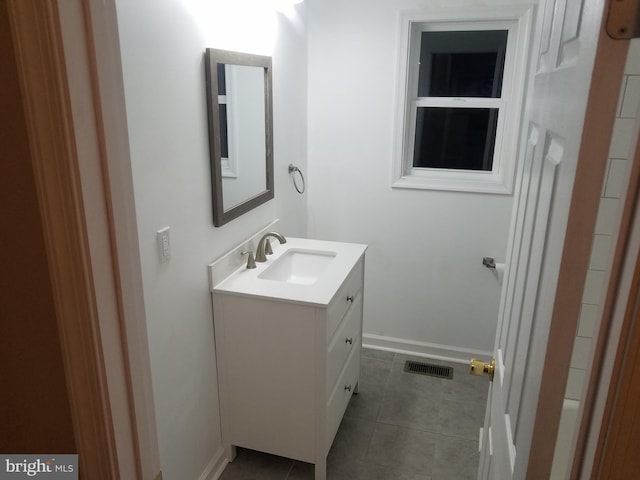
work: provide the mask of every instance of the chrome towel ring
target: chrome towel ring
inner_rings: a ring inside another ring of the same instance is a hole
[[[288,167],[288,171],[292,176],[293,183],[296,190],[299,194],[303,194],[306,188],[305,180],[302,171],[296,166],[291,163]],[[302,187],[300,188],[296,179],[295,173],[297,172],[299,175],[302,183]]]

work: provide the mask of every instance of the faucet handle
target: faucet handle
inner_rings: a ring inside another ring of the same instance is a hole
[[[247,263],[246,268],[249,269],[255,269],[256,265],[253,251],[245,251],[241,252],[241,255],[248,255]]]
[[[267,239],[265,239],[265,254],[268,255],[269,255],[273,254],[273,252],[270,241],[267,237]]]

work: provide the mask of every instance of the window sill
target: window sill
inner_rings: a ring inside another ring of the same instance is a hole
[[[433,170],[433,172],[420,172],[420,174],[414,174],[404,175],[396,178],[392,184],[392,188],[435,190],[480,193],[511,195],[513,190],[512,182],[507,180],[502,176],[494,172],[450,172]]]

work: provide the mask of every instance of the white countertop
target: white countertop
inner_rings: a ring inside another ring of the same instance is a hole
[[[339,242],[335,242],[296,238],[287,238],[287,243],[283,244],[272,238],[271,243],[274,254],[267,256],[267,262],[256,262],[256,269],[246,269],[247,263],[213,286],[212,291],[214,295],[218,293],[254,297],[299,303],[324,306],[328,305],[348,275],[367,249],[367,245]],[[333,260],[319,276],[316,282],[310,285],[303,285],[259,278],[261,274],[289,249],[296,249],[331,252],[337,254]]]

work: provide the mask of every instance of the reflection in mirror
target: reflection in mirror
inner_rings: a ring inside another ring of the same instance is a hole
[[[266,169],[266,144],[258,139],[265,139],[265,111],[264,74],[262,68],[237,65],[227,65],[218,63],[219,102],[221,146],[222,189],[224,210],[228,210],[244,201],[257,195],[265,189]],[[220,84],[226,87],[220,94]]]
[[[273,160],[271,76],[271,57],[212,49],[207,49],[205,58],[207,83],[207,98],[212,179],[214,225],[220,226],[273,198]]]

